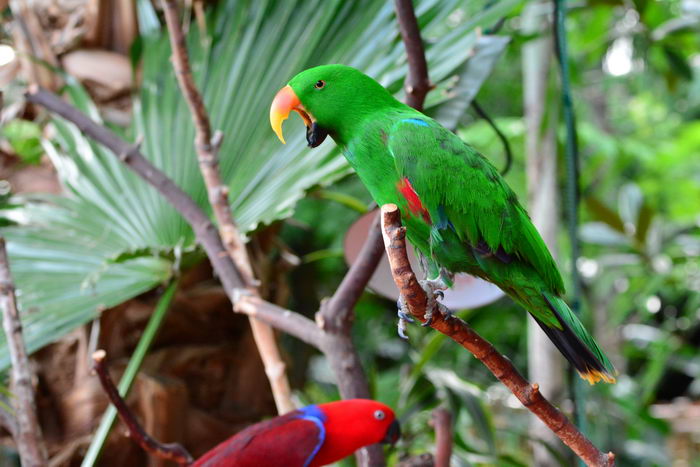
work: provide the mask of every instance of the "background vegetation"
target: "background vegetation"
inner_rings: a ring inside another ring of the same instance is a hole
[[[694,0],[643,1],[587,0],[570,4],[567,20],[573,92],[579,134],[582,256],[576,265],[584,280],[584,318],[621,372],[617,385],[588,387],[583,394],[585,431],[601,449],[617,452],[619,465],[699,465],[700,453],[700,142],[700,6]],[[128,362],[160,288],[179,277],[177,296],[146,361],[134,404],[148,404],[162,390],[164,411],[179,407],[194,427],[185,437],[196,455],[248,422],[275,413],[245,321],[232,316],[185,222],[164,200],[68,123],[42,115],[22,104],[20,86],[33,79],[25,73],[6,86],[3,115],[4,227],[30,348],[37,351],[41,418],[57,465],[72,465],[80,460],[105,403],[86,371],[87,352],[99,342],[117,361]],[[313,151],[306,150],[299,121],[287,128],[288,144],[281,147],[266,123],[267,109],[275,91],[297,72],[314,64],[342,62],[364,70],[400,96],[407,65],[390,2],[269,1],[222,0],[206,4],[206,33],[196,25],[203,18],[188,14],[190,54],[214,125],[226,134],[220,157],[236,220],[251,240],[251,250],[267,299],[311,316],[337,286],[346,269],[342,248],[346,229],[371,206],[369,196],[330,142]],[[394,304],[367,291],[357,306],[354,333],[375,397],[393,406],[402,419],[405,434],[389,461],[434,450],[429,410],[441,404],[449,406],[455,418],[455,465],[532,465],[528,413],[472,356],[437,333],[413,328],[408,343],[396,338]],[[522,31],[523,0],[486,1],[423,0],[416,6],[427,47],[431,80],[438,86],[428,95],[427,112],[452,125],[461,136],[502,167],[505,151],[493,128],[469,109],[473,94],[510,141],[514,158],[506,180],[526,200],[522,67],[522,47],[541,36]],[[135,10],[139,33],[124,51],[135,71],[126,93],[105,100],[95,91],[96,83],[55,71],[55,81],[75,103],[132,141],[143,139],[142,151],[204,207],[207,198],[194,159],[192,125],[168,62],[169,48],[157,8],[143,0]],[[461,311],[460,315],[525,372],[527,368],[526,314],[506,298],[481,308]],[[324,358],[296,340],[280,336],[297,398],[306,404],[339,398]],[[19,174],[34,166],[54,171],[62,189],[40,194],[17,190]],[[115,433],[109,441],[116,462],[143,458]],[[554,119],[562,96],[558,79],[552,73],[546,105]],[[17,46],[16,10],[5,9],[5,41]],[[569,272],[568,239],[561,228],[559,265]],[[172,381],[149,390],[148,375]],[[563,158],[564,125],[557,125],[557,145]],[[109,118],[116,101],[127,121]],[[552,447],[556,461],[568,466],[573,461]],[[0,365],[5,369],[10,361],[0,345]],[[167,416],[150,415],[154,425],[167,423]],[[562,161],[558,180],[562,191],[566,182]],[[54,50],[64,66],[67,50]],[[114,42],[95,44],[118,51]],[[570,411],[572,404],[566,396],[561,407]],[[563,220],[564,208],[550,215]],[[184,403],[172,394],[187,393]]]

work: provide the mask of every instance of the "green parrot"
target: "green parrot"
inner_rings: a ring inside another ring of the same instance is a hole
[[[298,73],[275,97],[270,110],[270,120],[273,129],[283,143],[282,124],[293,110],[302,117],[307,127],[307,140],[310,147],[317,147],[330,134],[379,206],[393,202],[399,207],[408,239],[427,264],[429,296],[434,295],[440,281],[451,284],[450,274],[462,272],[477,276],[495,284],[530,313],[559,350],[571,363],[583,378],[592,384],[600,380],[613,384],[615,371],[611,363],[562,298],[564,285],[556,264],[541,237],[514,193],[491,163],[483,156],[433,119],[397,100],[377,82],[354,68],[341,65],[324,65]]]

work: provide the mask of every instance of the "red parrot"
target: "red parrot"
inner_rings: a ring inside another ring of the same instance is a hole
[[[362,399],[353,399],[308,406],[248,427],[212,449],[191,465],[198,467],[260,467],[271,466],[300,467],[314,467],[330,464],[346,457],[362,447],[377,443],[395,443],[400,435],[400,427],[391,408],[377,401]]]

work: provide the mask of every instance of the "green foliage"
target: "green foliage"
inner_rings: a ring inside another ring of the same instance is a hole
[[[6,123],[2,128],[0,135],[7,140],[12,149],[20,158],[24,162],[28,164],[38,164],[43,152],[41,145],[41,128],[36,123],[26,120],[17,119]]]
[[[586,309],[595,319],[587,324],[621,372],[618,385],[586,389],[583,413],[593,442],[617,453],[618,465],[670,465],[674,454],[665,448],[672,426],[654,415],[653,405],[682,397],[699,399],[700,228],[698,222],[700,191],[700,83],[697,58],[699,17],[683,0],[625,2],[592,0],[569,5],[568,33],[573,90],[581,152],[581,240]],[[312,65],[339,62],[360,67],[400,96],[407,65],[389,1],[219,1],[204,33],[193,25],[188,38],[194,71],[216,128],[223,130],[222,171],[231,191],[231,205],[239,225],[251,236],[259,225],[294,216],[282,225],[281,239],[305,262],[290,275],[293,309],[313,314],[321,298],[332,293],[346,268],[341,254],[344,233],[355,218],[370,207],[369,196],[335,151],[331,142],[308,152],[299,119],[293,118],[287,128],[288,144],[282,147],[268,128],[267,111],[271,97],[293,74]],[[55,119],[55,140],[42,143],[68,193],[64,196],[17,196],[5,206],[2,233],[7,237],[30,347],[33,351],[95,317],[100,311],[171,280],[179,270],[203,258],[187,225],[161,197],[68,123]],[[395,407],[405,427],[405,439],[389,454],[391,464],[402,454],[435,450],[428,412],[439,404],[449,407],[455,418],[455,465],[531,465],[528,412],[472,356],[439,334],[413,326],[408,343],[396,338],[394,304],[367,292],[358,306],[354,337],[371,382],[373,396]],[[467,2],[452,0],[426,0],[416,2],[435,89],[429,95],[428,110],[501,167],[503,150],[489,125],[472,117],[468,107],[475,94],[511,142],[516,158],[507,179],[522,200],[526,199],[522,81],[522,46],[540,36],[521,32],[519,10],[523,1]],[[131,128],[116,130],[132,141],[143,138],[142,151],[207,209],[206,197],[194,156],[192,124],[168,62],[170,50],[149,0],[137,1],[142,36],[132,48],[132,58],[143,63],[143,76]],[[489,306],[460,313],[524,373],[527,366],[526,318],[522,310],[505,299]],[[324,360],[284,340],[297,370],[309,363],[308,382],[298,396],[304,402],[321,402],[339,397]],[[560,97],[557,79],[549,81],[547,117],[556,118]],[[79,86],[66,87],[73,103],[100,118]],[[567,238],[561,235],[558,261],[563,273],[569,269]],[[35,151],[38,128],[29,128],[20,141]],[[504,16],[499,35],[478,35],[473,28],[491,29]],[[561,465],[571,465],[571,459],[557,455]],[[0,366],[7,366],[7,355],[1,352]]]

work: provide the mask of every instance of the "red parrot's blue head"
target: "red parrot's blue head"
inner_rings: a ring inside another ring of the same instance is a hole
[[[309,466],[320,466],[332,463],[350,455],[357,450],[365,446],[378,443],[387,443],[394,444],[400,436],[400,427],[392,409],[378,401],[363,399],[352,399],[311,406],[301,410],[307,410],[314,408],[326,415],[323,423],[325,430],[325,440]]]

